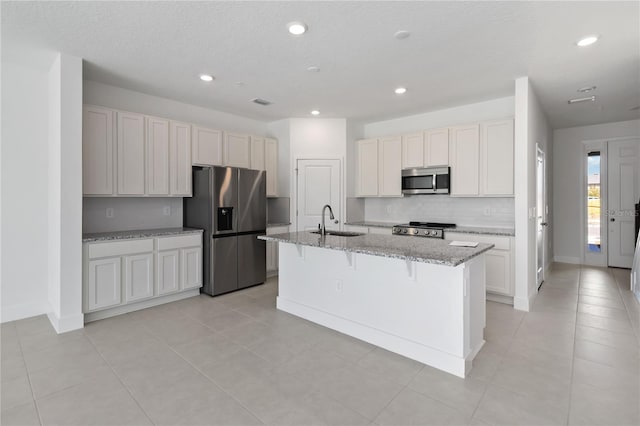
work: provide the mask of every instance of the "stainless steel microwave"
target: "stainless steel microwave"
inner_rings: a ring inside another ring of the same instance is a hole
[[[402,193],[407,195],[426,194],[450,194],[450,167],[446,166],[440,167],[418,168],[406,169],[402,170]]]

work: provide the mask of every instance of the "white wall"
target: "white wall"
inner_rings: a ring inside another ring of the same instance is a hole
[[[267,135],[267,123],[220,111],[200,107],[165,98],[150,95],[92,81],[84,81],[83,100],[84,104],[90,104],[166,118],[193,123],[221,130],[233,131],[261,135]]]
[[[2,58],[2,77],[1,182],[2,212],[1,235],[1,322],[47,313],[48,251],[48,129],[48,69],[25,65]]]
[[[289,119],[289,128],[290,170],[295,170],[297,159],[341,159],[341,169],[342,178],[340,220],[344,222],[346,208],[345,204],[346,184],[345,174],[346,144],[347,131],[346,126],[346,119],[319,119],[315,118],[305,119]],[[296,183],[295,173],[291,173],[290,185],[291,191],[291,215],[292,229],[296,228],[296,217],[295,212],[297,197],[295,193]]]
[[[83,200],[83,212],[82,233],[90,233],[162,228],[181,227],[183,223],[183,199],[179,197],[169,198],[153,197],[86,197]],[[113,217],[107,219],[106,214],[107,207],[113,209]],[[169,208],[169,215],[165,215],[165,208]]]
[[[581,263],[583,252],[581,245],[582,237],[582,231],[580,218],[583,213],[581,207],[581,200],[583,176],[582,164],[583,160],[583,142],[624,137],[640,137],[640,120],[627,121],[569,128],[557,129],[553,132],[553,145],[554,205],[555,213],[553,217],[554,232],[554,255],[556,261],[575,263]]]
[[[536,196],[536,167],[537,161],[536,144],[539,144],[546,153],[550,153],[551,130],[528,77],[517,78],[515,85],[515,180],[515,230],[516,234],[515,263],[515,284],[514,307],[518,309],[528,311],[537,293],[536,266],[536,222],[535,218]],[[553,159],[547,158],[550,164]]]
[[[514,97],[510,96],[483,102],[465,105],[388,120],[366,123],[363,128],[365,138],[379,137],[407,133],[441,127],[464,124],[471,122],[514,117]]]
[[[48,207],[49,227],[49,281],[48,290],[49,308],[48,315],[53,326],[59,333],[81,328],[85,325],[82,310],[82,142],[82,59],[64,54],[58,54],[49,72],[49,203]]]

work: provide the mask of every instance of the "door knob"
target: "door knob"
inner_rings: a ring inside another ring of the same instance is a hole
[[[546,222],[542,222],[541,224],[542,226],[546,226],[549,224]]]
[[[610,220],[611,222],[615,222],[615,218],[611,218]]]
[[[339,222],[339,220],[337,219],[333,222],[336,224],[340,223]]]

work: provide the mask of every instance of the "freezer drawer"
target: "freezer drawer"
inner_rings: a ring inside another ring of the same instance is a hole
[[[238,288],[244,288],[262,283],[266,280],[266,241],[256,239],[260,233],[253,233],[255,234],[242,235],[238,237]]]
[[[211,295],[217,295],[233,291],[238,289],[238,239],[235,235],[216,238],[212,238],[211,243],[210,276],[210,282],[208,287],[205,282],[204,292]]]

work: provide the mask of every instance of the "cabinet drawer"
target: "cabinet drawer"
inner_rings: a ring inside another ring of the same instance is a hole
[[[130,240],[113,242],[97,243],[91,243],[88,250],[89,258],[91,259],[105,257],[110,257],[131,254],[149,252],[153,252],[153,239],[143,239],[139,240]]]
[[[449,232],[445,234],[447,240],[458,240],[490,244],[494,244],[495,247],[492,249],[501,250],[510,250],[510,237],[506,236],[492,236],[472,234]]]
[[[187,235],[172,237],[167,237],[157,238],[157,250],[169,250],[173,249],[189,247],[200,246],[202,245],[202,234],[191,234]]]

